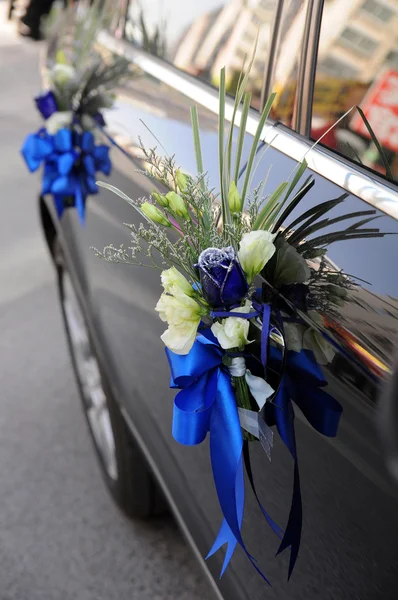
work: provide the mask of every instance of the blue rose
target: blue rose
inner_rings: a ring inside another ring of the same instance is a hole
[[[248,284],[245,275],[232,247],[229,247],[221,249],[213,248],[208,248],[201,253],[196,268],[198,269],[204,297],[212,307],[223,308],[227,308],[239,304],[246,295],[248,291]]]
[[[35,97],[35,102],[38,109],[41,114],[45,120],[49,118],[52,114],[58,111],[56,99],[53,93],[50,91],[43,94],[39,95]]]

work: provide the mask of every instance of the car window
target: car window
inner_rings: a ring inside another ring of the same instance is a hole
[[[282,8],[279,32],[273,71],[272,84],[269,91],[275,91],[277,95],[271,113],[272,118],[281,122],[290,127],[293,127],[293,114],[298,78],[298,69],[308,4],[307,0],[288,0],[282,3]]]
[[[172,63],[177,67],[190,74],[205,80],[213,85],[218,86],[220,69],[225,65],[226,73],[227,91],[234,96],[236,90],[243,63],[251,58],[256,37],[258,33],[257,50],[251,74],[249,85],[252,95],[252,106],[259,109],[263,75],[271,38],[271,31],[278,0],[209,0],[180,2],[180,0],[147,0],[141,3],[135,0],[130,0],[127,15],[125,31],[126,39],[135,45]]]
[[[325,4],[320,35],[311,127],[311,138],[318,139],[322,137],[322,143],[351,159],[372,168],[384,175],[388,175],[376,145],[358,112],[354,109],[334,128],[326,134],[327,130],[354,105],[359,105],[363,110],[382,148],[391,168],[390,178],[396,179],[398,175],[398,21],[398,0],[388,2],[383,0],[364,0],[343,3],[339,0],[327,0]]]

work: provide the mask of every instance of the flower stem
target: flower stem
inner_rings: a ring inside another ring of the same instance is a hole
[[[251,400],[249,391],[245,376],[238,377],[234,376],[232,378],[235,391],[236,400],[239,407],[244,408],[248,410],[252,410]],[[242,435],[244,440],[252,441],[256,441],[257,438],[248,432],[242,429]]]

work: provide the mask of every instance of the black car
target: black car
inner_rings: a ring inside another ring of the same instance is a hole
[[[210,593],[229,600],[271,598],[318,600],[395,600],[398,596],[398,532],[397,489],[385,463],[393,467],[398,430],[394,428],[396,394],[385,390],[386,377],[395,369],[394,352],[398,321],[397,235],[331,243],[322,266],[335,273],[343,270],[355,283],[348,292],[351,301],[306,321],[309,336],[320,329],[330,340],[333,350],[321,363],[328,391],[341,405],[343,410],[337,438],[321,437],[296,410],[296,430],[304,510],[302,543],[295,571],[287,583],[288,551],[275,558],[278,542],[263,522],[256,500],[248,493],[243,529],[246,542],[274,587],[267,587],[238,549],[221,580],[222,551],[204,562],[220,527],[222,517],[213,483],[207,441],[193,448],[179,445],[172,439],[171,428],[174,392],[168,388],[169,369],[159,337],[164,327],[153,310],[161,292],[158,271],[104,262],[90,248],[129,243],[129,233],[122,223],[140,223],[133,211],[123,200],[104,189],[86,202],[86,226],[82,227],[74,210],[66,210],[59,220],[50,197],[40,197],[41,224],[57,271],[60,299],[73,363],[88,423],[106,482],[117,504],[132,517],[151,517],[170,507],[208,576]],[[396,39],[398,4],[381,0],[251,0],[209,0],[198,2],[120,0],[113,3],[115,13],[111,28],[97,40],[106,49],[127,57],[136,67],[135,75],[117,94],[115,108],[105,113],[106,131],[115,144],[110,152],[114,170],[107,181],[136,199],[151,194],[153,184],[143,175],[138,138],[148,147],[156,145],[155,135],[186,173],[196,172],[189,113],[190,105],[198,105],[204,157],[211,187],[218,187],[217,147],[218,73],[226,65],[228,91],[233,97],[244,56],[250,54],[258,31],[257,51],[249,83],[253,95],[244,151],[246,155],[267,95],[274,90],[279,93],[261,138],[270,143],[266,153],[259,152],[253,187],[268,174],[267,189],[273,190],[305,155],[316,184],[300,205],[301,212],[347,191],[348,197],[334,216],[375,207],[380,218],[378,224],[383,233],[398,233],[398,189],[393,180],[398,173],[398,45]],[[292,459],[276,435],[271,464],[259,445],[253,445],[252,462],[259,496],[280,526],[285,526],[291,497]],[[357,111],[347,112],[356,103],[362,105],[383,148],[388,168]],[[227,100],[227,116],[231,114],[233,100]],[[300,305],[296,306],[297,319],[303,319]]]

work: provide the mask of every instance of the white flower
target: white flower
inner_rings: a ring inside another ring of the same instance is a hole
[[[237,317],[228,317],[221,322],[216,322],[211,326],[211,330],[214,335],[223,349],[243,348],[248,344],[252,342],[248,340],[249,324],[249,320]],[[238,312],[245,313],[250,312],[251,308],[250,303],[242,307],[234,309],[234,312]]]
[[[194,291],[191,285],[188,281],[174,266],[168,269],[161,272],[161,281],[166,293],[171,294],[182,292],[190,296],[194,295]]]
[[[275,247],[273,243],[275,236],[269,232],[260,230],[256,231],[252,231],[243,235],[239,246],[238,259],[247,277],[249,285],[253,281],[254,277],[261,272],[265,265],[273,255],[275,251]]]
[[[60,112],[55,112],[46,120],[45,125],[47,132],[51,135],[56,135],[57,131],[63,128],[68,128],[71,126],[73,119],[73,111],[62,111]]]
[[[180,291],[174,295],[162,294],[155,309],[159,314],[161,320],[168,323],[168,328],[161,337],[162,340],[167,347],[175,353],[182,355],[188,354],[195,340],[197,331],[201,318],[206,312],[196,301]]]
[[[52,69],[50,73],[50,78],[53,82],[55,84],[61,87],[75,80],[76,78],[76,70],[71,65],[57,63]]]
[[[163,342],[170,350],[179,355],[185,355],[189,353],[195,341],[197,333],[197,330],[200,320],[196,322],[188,321],[180,326],[169,326],[167,330],[162,334],[161,338]]]

